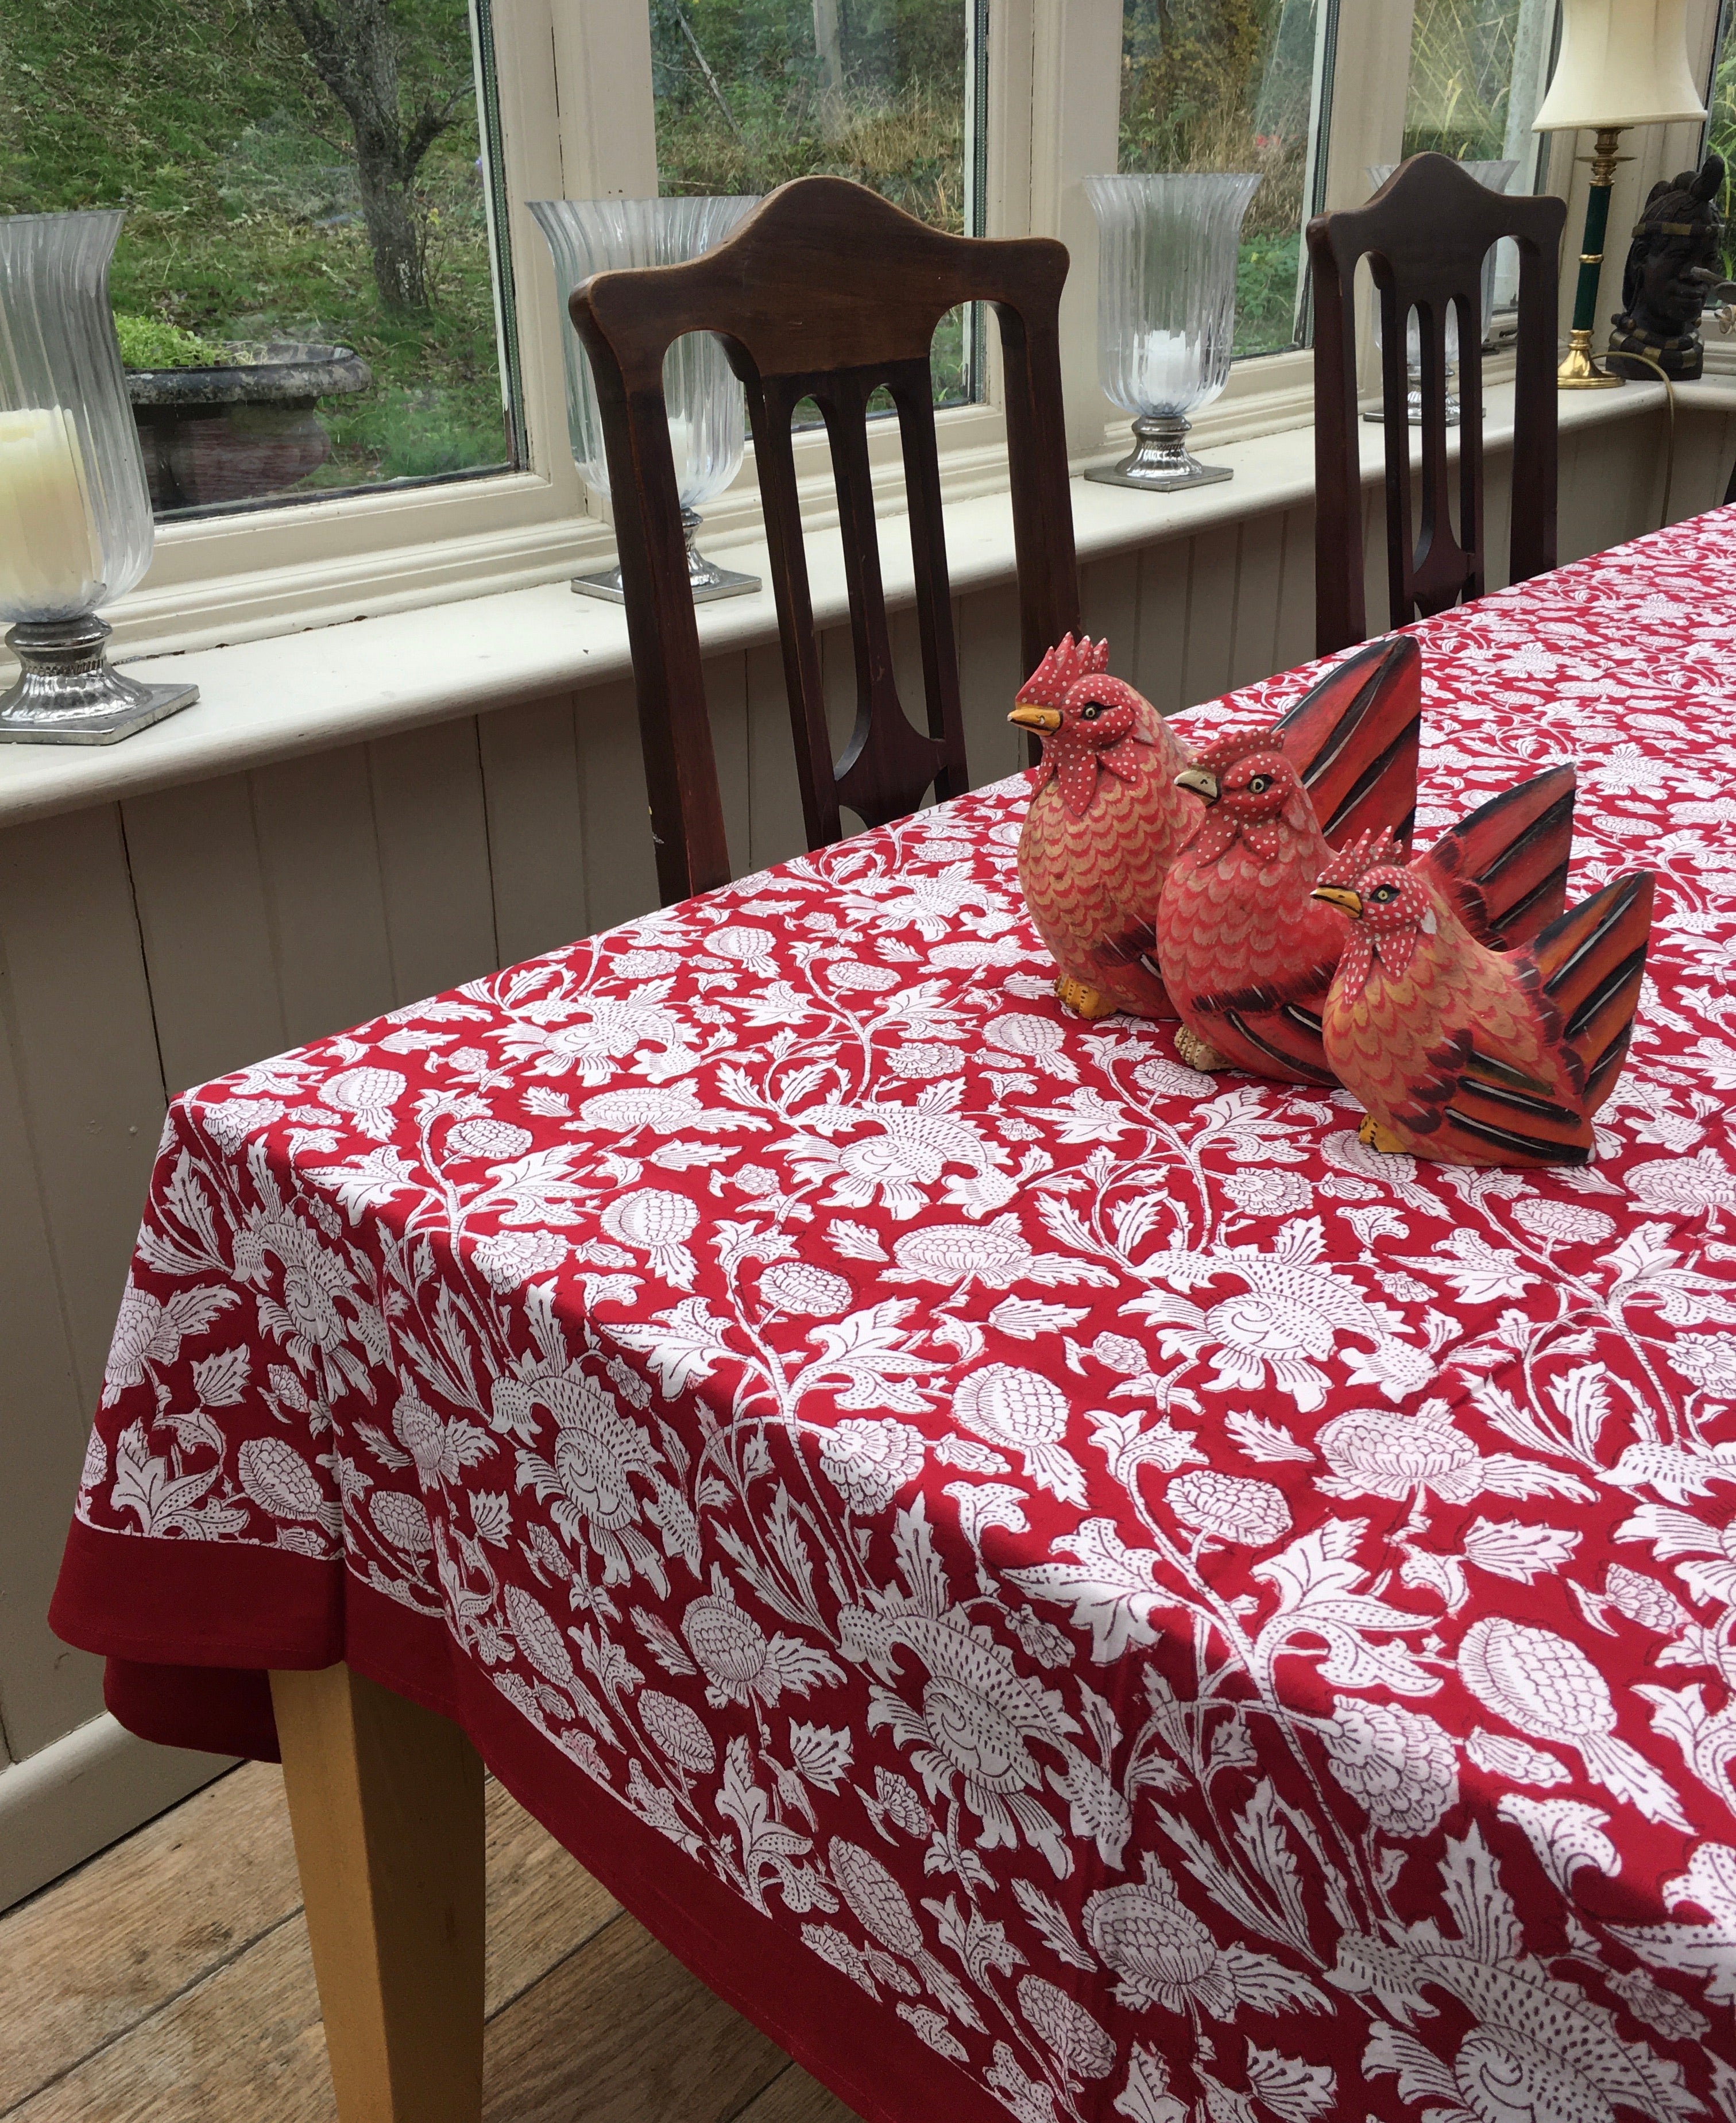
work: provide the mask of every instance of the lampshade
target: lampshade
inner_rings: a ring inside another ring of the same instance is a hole
[[[1532,124],[1536,131],[1624,127],[1638,124],[1703,120],[1706,115],[1690,70],[1687,49],[1686,0],[1562,0],[1562,42],[1547,95]]]

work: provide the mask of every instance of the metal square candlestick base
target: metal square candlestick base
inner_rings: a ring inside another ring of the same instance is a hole
[[[695,602],[759,592],[763,585],[759,577],[721,568],[699,552],[693,540],[702,518],[692,510],[683,510],[682,521],[686,530],[690,589]],[[573,592],[623,604],[625,597],[620,565],[611,570],[571,579]]]
[[[1150,492],[1167,492],[1231,480],[1233,469],[1202,465],[1185,447],[1184,438],[1191,424],[1182,417],[1141,417],[1132,423],[1136,447],[1129,456],[1111,466],[1087,470],[1083,476],[1090,480]]]
[[[93,613],[63,621],[17,623],[4,637],[24,667],[17,681],[0,698],[0,743],[103,745],[115,743],[192,705],[199,696],[196,684],[147,684],[133,679],[107,663],[104,646],[112,630]]]

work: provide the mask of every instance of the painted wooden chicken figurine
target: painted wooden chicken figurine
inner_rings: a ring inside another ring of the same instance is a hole
[[[1160,896],[1172,864],[1200,821],[1198,794],[1177,783],[1189,759],[1171,725],[1131,686],[1107,675],[1107,644],[1068,637],[1050,653],[1022,689],[1010,719],[1042,735],[1043,752],[1018,852],[1020,880],[1036,928],[1059,964],[1056,993],[1067,1007],[1088,1018],[1119,1010],[1146,1017],[1176,1015],[1158,963],[1156,926]],[[1420,695],[1418,650],[1408,636],[1373,644],[1336,665],[1271,729],[1270,739],[1306,788],[1335,842],[1373,828],[1408,833],[1414,804]]]
[[[1042,754],[1018,848],[1019,877],[1034,922],[1060,968],[1055,993],[1068,1008],[1088,1019],[1124,1010],[1142,1016],[1174,1016],[1155,964],[1153,921],[1165,873],[1184,839],[1197,825],[1196,808],[1175,782],[1188,757],[1161,715],[1130,686],[1107,674],[1108,644],[1069,635],[1049,653],[1021,690],[1010,720],[1042,734]]]
[[[1548,925],[1528,945],[1500,954],[1476,939],[1462,918],[1448,879],[1430,855],[1409,864],[1392,841],[1372,839],[1331,859],[1314,892],[1317,899],[1348,917],[1350,931],[1322,1013],[1324,1050],[1335,1071],[1368,1109],[1361,1138],[1376,1148],[1455,1165],[1520,1167],[1586,1164],[1594,1146],[1591,1118],[1613,1088],[1629,1043],[1649,935],[1654,878],[1649,871],[1628,874]]]
[[[1182,1024],[1176,1043],[1182,1059],[1201,1069],[1235,1067],[1296,1083],[1330,1084],[1335,1080],[1321,1043],[1320,1013],[1349,930],[1341,910],[1313,894],[1333,851],[1308,789],[1268,731],[1228,736],[1202,752],[1177,780],[1205,804],[1202,825],[1172,867],[1158,903],[1158,959]],[[1490,800],[1442,838],[1434,856],[1476,935],[1489,944],[1506,947],[1532,936],[1562,909],[1570,855],[1575,778],[1572,766],[1556,767]]]

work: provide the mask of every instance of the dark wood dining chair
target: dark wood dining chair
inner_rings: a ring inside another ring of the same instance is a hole
[[[931,786],[943,799],[968,786],[943,528],[929,352],[936,326],[950,309],[976,300],[992,305],[999,326],[1024,668],[1079,621],[1056,323],[1069,255],[1052,239],[983,240],[947,235],[922,223],[860,185],[833,177],[807,177],[777,189],[716,249],[688,263],[595,274],[570,295],[570,316],[591,360],[603,424],[662,897],[666,903],[723,883],[731,874],[662,388],[663,356],[676,337],[700,329],[718,333],[746,390],[768,539],[807,842],[816,847],[841,838],[840,804],[872,826],[910,813]],[[810,397],[824,416],[834,466],[856,670],[857,719],[842,757],[834,761],[826,724],[792,445],[792,415]],[[896,410],[907,499],[926,714],[922,729],[907,717],[894,679],[866,428],[869,399],[883,387]]]
[[[1517,583],[1556,565],[1556,288],[1565,203],[1551,196],[1504,197],[1479,184],[1453,159],[1428,152],[1406,160],[1364,206],[1314,217],[1305,231],[1315,301],[1316,569],[1317,653],[1325,654],[1367,639],[1355,311],[1356,263],[1368,256],[1380,306],[1390,623],[1396,627],[1482,594],[1487,583],[1483,477],[1481,291],[1484,255],[1499,237],[1514,239],[1520,258],[1509,578]],[[1458,525],[1449,511],[1445,332],[1451,309],[1458,312],[1460,419]],[[1406,318],[1416,309],[1421,359],[1420,431],[1411,427],[1407,410]],[[1420,432],[1420,491],[1414,537],[1411,438]]]

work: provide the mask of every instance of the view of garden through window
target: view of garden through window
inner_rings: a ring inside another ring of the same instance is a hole
[[[1238,356],[1287,349],[1297,343],[1301,229],[1317,203],[1308,195],[1314,130],[1316,58],[1326,0],[1124,0],[1119,167],[1125,172],[1257,171],[1262,178],[1242,223],[1234,352]]]
[[[1721,269],[1726,279],[1736,279],[1736,0],[1723,0],[1708,108],[1706,152],[1720,155],[1726,163],[1726,185],[1720,203],[1724,223],[1724,253]]]
[[[1557,0],[1415,0],[1402,154],[1433,151],[1464,160],[1515,159],[1522,165],[1514,180],[1517,189],[1528,189],[1537,138],[1530,129],[1541,101]]]
[[[465,0],[0,0],[0,212],[17,213],[120,205],[127,213],[111,274],[111,291],[158,513],[503,467],[516,455],[504,411],[471,33]],[[189,405],[187,369],[218,362],[243,364],[206,402]]]
[[[793,178],[811,174],[837,174],[868,185],[920,218],[951,232],[981,232],[971,224],[981,187],[967,180],[966,147],[971,16],[986,16],[985,0],[651,0],[658,177],[663,194],[761,194]],[[957,403],[976,396],[963,321],[957,313],[943,321],[934,349],[937,404]]]

